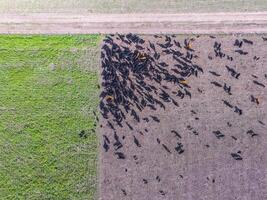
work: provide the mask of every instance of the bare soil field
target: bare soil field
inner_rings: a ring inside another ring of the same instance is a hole
[[[167,35],[139,36],[131,34],[109,36],[105,39],[102,48],[102,89],[100,107],[102,116],[100,122],[101,141],[100,170],[100,200],[124,200],[192,200],[196,199],[207,200],[222,200],[265,199],[267,195],[266,167],[267,161],[267,141],[266,136],[267,114],[267,80],[266,55],[267,37],[262,35],[218,35],[196,36]]]

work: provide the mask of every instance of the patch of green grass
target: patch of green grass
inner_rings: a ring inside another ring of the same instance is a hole
[[[46,0],[47,1],[41,0],[0,0],[0,12],[10,12],[14,13],[21,12],[23,13],[28,12],[39,12],[43,13],[48,12],[52,13],[59,12],[65,12],[69,14],[69,12],[76,13],[86,13],[90,12],[97,13],[166,13],[201,12],[239,12],[266,11],[267,7],[266,0],[164,0],[166,1],[160,0],[126,0],[128,1],[117,0]]]
[[[0,42],[0,173],[0,199],[39,199],[90,199],[94,199],[97,182],[97,146],[96,123],[93,111],[97,111],[98,99],[98,76],[97,67],[98,45],[102,37],[97,35],[67,36],[16,36],[0,35]],[[85,132],[85,136],[80,137],[81,130]]]

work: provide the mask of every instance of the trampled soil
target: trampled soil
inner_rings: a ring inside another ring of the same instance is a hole
[[[174,200],[240,200],[249,199],[262,200],[267,198],[267,181],[266,177],[267,169],[267,115],[267,56],[266,52],[267,42],[266,36],[257,35],[233,36],[228,35],[212,36],[179,36],[175,35],[139,36],[129,34],[125,36],[108,36],[103,42],[101,59],[102,63],[102,90],[100,108],[102,114],[100,129],[101,136],[100,177],[100,200],[159,200],[163,199]]]

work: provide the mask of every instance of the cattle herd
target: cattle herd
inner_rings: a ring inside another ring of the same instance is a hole
[[[262,54],[257,54],[258,48],[266,47],[267,38],[263,36],[257,36],[256,47],[253,38],[242,36],[231,37],[225,47],[219,36],[205,36],[204,41],[201,36],[157,35],[145,36],[132,34],[118,35],[107,35],[103,41],[101,55],[101,81],[100,108],[101,118],[100,122],[101,140],[101,151],[104,159],[108,157],[114,162],[134,162],[138,171],[138,165],[142,165],[141,158],[142,154],[134,153],[135,149],[140,152],[148,151],[148,141],[157,147],[163,154],[158,155],[178,159],[183,155],[187,155],[191,148],[189,143],[190,137],[197,138],[199,145],[211,152],[215,142],[219,141],[217,145],[227,150],[223,152],[230,162],[244,162],[251,153],[247,153],[243,141],[254,142],[266,136],[266,113],[267,105],[265,101],[267,97],[266,89],[267,77],[266,57]],[[177,117],[177,126],[173,123],[169,128],[161,129],[167,121],[164,117],[170,115]],[[121,186],[117,191],[127,198],[131,192]],[[166,197],[169,191],[159,188],[157,192],[159,196]],[[141,177],[140,182],[145,185],[149,184],[152,178]],[[153,181],[159,182],[163,179],[159,174],[155,174]],[[183,179],[186,174],[178,174],[179,178]],[[225,144],[232,144],[237,148],[232,148]],[[165,141],[166,136],[172,138]],[[127,165],[124,172],[127,173]],[[209,126],[205,130],[204,126]]]

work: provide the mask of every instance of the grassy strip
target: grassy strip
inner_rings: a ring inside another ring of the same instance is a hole
[[[96,191],[97,137],[95,131],[95,119],[93,115],[98,103],[98,96],[97,51],[101,36],[96,35],[68,36],[15,36],[1,35],[0,40],[0,160],[0,199],[93,199]],[[84,133],[82,138],[80,132]]]

